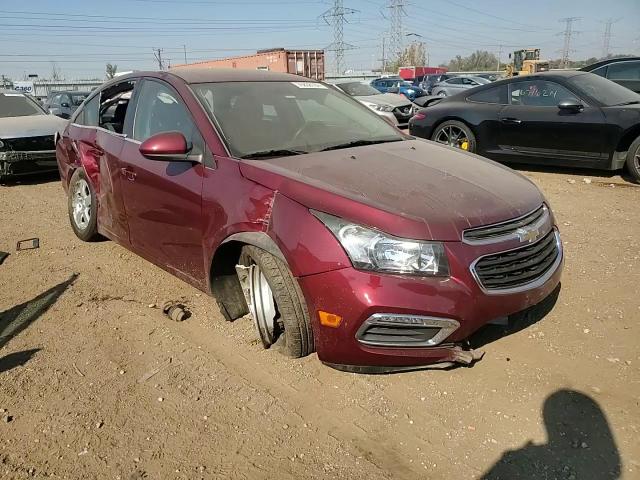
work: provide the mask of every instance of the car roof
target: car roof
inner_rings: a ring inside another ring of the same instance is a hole
[[[603,66],[623,61],[639,61],[640,57],[615,57],[617,58],[612,58],[600,61],[586,66],[579,70],[588,72]]]

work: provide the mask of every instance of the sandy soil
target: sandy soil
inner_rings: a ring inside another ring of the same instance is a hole
[[[526,172],[546,193],[559,219],[566,250],[566,266],[561,293],[549,315],[519,331],[490,327],[475,340],[487,353],[474,367],[377,376],[341,373],[322,365],[314,355],[295,361],[261,348],[249,319],[226,323],[211,299],[110,241],[86,245],[75,238],[68,224],[64,194],[56,179],[42,179],[0,188],[0,249],[12,253],[0,267],[0,478],[137,479],[239,479],[364,478],[369,479],[474,478],[573,479],[640,478],[640,348],[640,188],[617,176],[604,176],[567,172]],[[183,300],[193,315],[183,323],[172,322],[156,307],[166,300]],[[17,239],[40,237],[40,249],[15,252]]]

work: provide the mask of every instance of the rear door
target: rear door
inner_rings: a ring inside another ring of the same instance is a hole
[[[140,154],[139,149],[141,142],[156,134],[171,131],[180,131],[193,146],[191,154],[205,154],[206,149],[202,136],[182,98],[168,83],[155,79],[145,79],[136,94],[135,118],[120,157],[123,180],[123,190],[132,247],[146,258],[188,280],[199,283],[205,278],[202,233],[202,213],[201,209],[204,168],[202,163],[192,163],[150,160]]]
[[[558,83],[551,81],[533,79],[514,82],[509,84],[509,104],[504,107],[500,113],[500,129],[498,139],[499,148],[512,156],[514,160],[586,166],[596,166],[609,157],[605,151],[605,117],[600,109],[580,99],[577,95]],[[564,101],[581,104],[585,107],[579,112],[574,113],[560,110],[557,105]]]

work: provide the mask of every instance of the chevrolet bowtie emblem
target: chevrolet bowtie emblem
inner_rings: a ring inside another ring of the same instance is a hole
[[[518,238],[521,243],[532,243],[536,241],[539,236],[540,232],[537,228],[529,227],[521,227],[516,230],[516,234]]]

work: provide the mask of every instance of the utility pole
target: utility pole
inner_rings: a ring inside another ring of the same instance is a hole
[[[184,63],[187,64],[188,62],[187,63],[187,58],[186,45],[183,44],[184,56]]]
[[[404,8],[405,5],[404,0],[389,0],[389,4],[388,8],[391,10],[390,43],[390,53],[391,57],[398,61],[400,60],[403,52],[403,16],[405,15]]]
[[[343,74],[345,69],[344,60],[344,51],[355,47],[344,42],[344,23],[347,22],[346,16],[350,15],[357,12],[356,10],[344,7],[344,0],[334,0],[334,6],[322,14],[321,16],[328,25],[333,25],[334,42],[326,48],[329,51],[333,51],[335,55],[335,68],[338,75]]]
[[[603,42],[603,49],[602,54],[603,58],[607,58],[610,53],[610,43],[612,35],[612,28],[613,24],[618,22],[621,19],[608,18],[605,22],[605,28]]]
[[[499,45],[498,58],[497,67],[496,71],[498,72],[500,71],[501,61],[501,57],[503,49],[503,44]]]
[[[163,50],[159,48],[158,49],[154,49],[154,56],[158,64],[158,69],[162,71],[163,69],[164,71],[164,65],[162,57],[162,54]]]
[[[562,64],[563,68],[569,68],[569,58],[571,51],[571,38],[573,34],[577,34],[578,32],[573,30],[573,23],[579,20],[582,17],[568,17],[559,20],[560,22],[564,22],[566,24],[564,32],[564,43],[562,51]]]
[[[382,59],[381,57],[382,65],[382,73],[386,73],[386,38],[384,35],[382,38]]]

